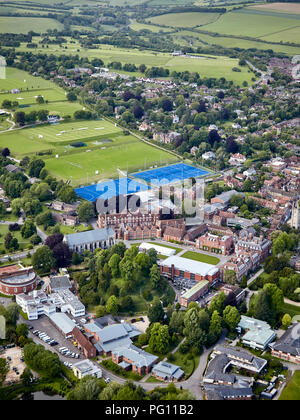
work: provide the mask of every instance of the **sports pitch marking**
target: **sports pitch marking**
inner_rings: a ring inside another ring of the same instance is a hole
[[[191,178],[195,177],[196,178],[204,176],[210,172],[203,169],[197,168],[193,166],[182,163],[178,163],[180,164],[171,165],[161,168],[155,168],[151,170],[135,173],[131,175],[135,178],[144,180],[148,183],[156,185],[165,185],[173,182],[180,181]]]
[[[96,184],[81,188],[75,189],[76,194],[80,197],[88,201],[94,202],[98,199],[109,199],[121,195],[126,195],[136,193],[140,191],[144,191],[150,188],[146,185],[130,179],[128,178],[122,178],[120,179],[103,181]]]

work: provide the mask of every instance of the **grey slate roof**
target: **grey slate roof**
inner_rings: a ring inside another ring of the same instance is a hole
[[[52,290],[59,289],[68,289],[72,287],[71,283],[68,276],[58,276],[50,278],[50,286]]]
[[[215,382],[220,382],[220,381],[234,384],[236,380],[236,379],[235,375],[225,373],[226,367],[230,362],[230,359],[224,354],[220,354],[215,357],[209,362],[205,375],[205,379],[209,379],[214,381]]]
[[[88,331],[95,332],[99,338],[100,341],[98,342],[96,347],[100,352],[103,351],[106,353],[112,352],[112,351],[121,347],[129,347],[132,343],[131,339],[141,334],[141,331],[135,327],[127,323],[117,324],[110,325],[104,328],[100,328],[97,323],[90,323],[85,326]]]
[[[132,344],[127,347],[123,347],[116,349],[112,352],[115,355],[119,357],[124,357],[127,359],[132,361],[132,365],[137,366],[141,368],[150,366],[158,360],[158,357],[146,352]]]
[[[276,343],[271,346],[274,350],[278,351],[282,351],[283,353],[287,353],[291,355],[300,357],[300,323],[296,323],[291,325],[285,333],[280,337]]]
[[[114,237],[114,230],[111,228],[103,229],[98,229],[67,235],[66,234],[65,239],[69,247],[78,246],[85,244],[108,240],[110,237]]]
[[[158,376],[170,379],[175,378],[178,380],[182,378],[184,375],[184,371],[178,366],[165,362],[159,362],[152,370],[152,372],[158,375]]]

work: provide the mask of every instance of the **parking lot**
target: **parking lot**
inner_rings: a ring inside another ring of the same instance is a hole
[[[81,351],[73,344],[73,339],[67,339],[51,324],[47,316],[43,316],[37,320],[27,322],[28,325],[34,327],[29,330],[29,337],[32,338],[35,343],[44,345],[43,346],[47,349],[58,354],[61,361],[66,362],[72,363],[81,359],[85,357]],[[47,334],[51,339],[55,340],[58,344],[55,346],[51,346],[47,343],[46,343],[37,336],[32,333],[36,330],[38,330]],[[76,353],[80,355],[79,359],[64,356],[57,350],[62,347],[66,347],[72,352]]]
[[[10,383],[11,381],[15,382],[20,381],[20,377],[22,374],[26,366],[25,363],[20,360],[21,357],[22,359],[22,349],[19,347],[15,347],[10,349],[6,349],[3,353],[0,354],[0,358],[4,358],[8,361],[10,368],[10,369],[6,377],[6,383]],[[8,360],[9,357],[12,360]]]

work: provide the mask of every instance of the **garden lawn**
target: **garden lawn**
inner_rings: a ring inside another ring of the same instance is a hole
[[[295,305],[287,304],[289,303],[284,303],[281,307],[281,312],[285,314],[289,314],[292,318],[295,316],[299,316],[300,314],[300,307]]]
[[[185,372],[185,379],[187,379],[191,376],[198,366],[200,360],[200,356],[193,357],[193,358],[186,361],[185,360],[187,356],[188,355],[183,354],[178,351],[174,354],[175,359],[171,361],[168,360],[168,362],[176,365],[181,367],[180,368]]]
[[[280,396],[279,400],[300,400],[300,371],[295,371],[294,375],[290,381],[286,386]]]
[[[6,235],[9,231],[9,229],[8,225],[0,225],[0,252],[5,253],[9,252],[5,249],[4,244],[4,240]],[[27,239],[22,238],[20,231],[16,231],[18,232],[11,232],[13,237],[17,238],[20,246],[19,250],[22,250],[27,248],[30,243],[31,242]]]
[[[190,259],[196,261],[213,265],[217,265],[220,261],[220,259],[216,257],[200,253],[189,251],[188,251],[181,256],[183,258]]]

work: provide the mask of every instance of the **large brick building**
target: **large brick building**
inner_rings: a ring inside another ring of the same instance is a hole
[[[220,273],[218,268],[212,265],[180,257],[172,256],[160,262],[160,274],[173,280],[177,277],[178,278],[182,278],[194,280],[199,282],[205,280],[212,284],[219,280]]]
[[[11,296],[23,293],[28,293],[36,289],[38,279],[36,274],[32,268],[21,268],[17,265],[11,265],[4,267],[0,268],[0,293]]]
[[[112,351],[112,361],[120,367],[125,370],[130,370],[139,374],[139,375],[143,375],[147,374],[151,372],[152,368],[158,361],[158,357],[146,352],[142,349],[138,348],[132,344],[128,346],[124,347],[120,347]]]
[[[234,245],[233,238],[230,236],[224,236],[220,237],[216,235],[213,235],[209,233],[206,233],[206,234],[202,236],[196,240],[196,248],[201,249],[209,252],[216,253],[224,255],[229,255],[233,250]]]

